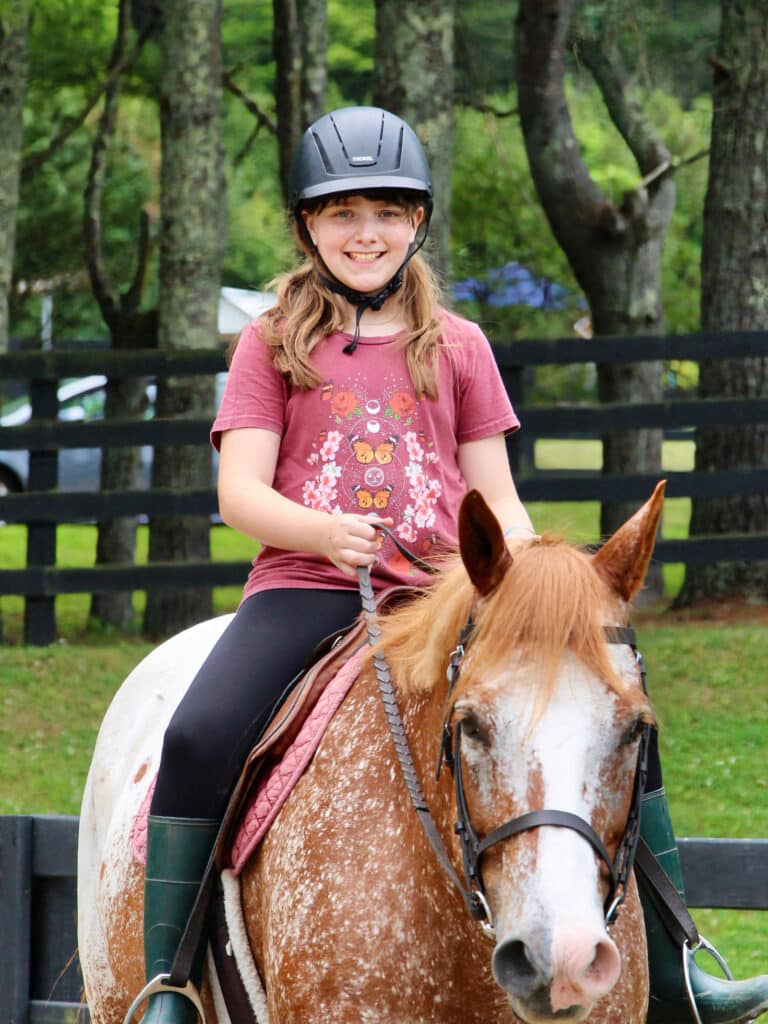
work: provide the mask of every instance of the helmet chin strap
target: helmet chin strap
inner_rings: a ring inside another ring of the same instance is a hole
[[[340,281],[329,271],[312,240],[301,218],[299,218],[299,230],[308,241],[322,270],[317,269],[318,278],[331,291],[344,297],[355,309],[355,326],[352,340],[343,349],[344,354],[353,355],[360,339],[360,324],[362,316],[367,309],[377,311],[381,309],[385,301],[401,288],[405,269],[409,261],[424,244],[428,231],[428,220],[409,249],[405,259],[396,272],[386,285],[374,294],[363,293],[351,288]]]
[[[402,286],[404,269],[412,253],[407,258],[396,273],[384,287],[372,295],[360,292],[350,288],[332,276],[318,272],[318,276],[324,285],[331,291],[344,297],[349,303],[355,307],[355,326],[353,338],[343,349],[344,353],[350,355],[354,353],[360,338],[360,324],[363,313],[368,309],[375,311],[380,310],[386,300]]]

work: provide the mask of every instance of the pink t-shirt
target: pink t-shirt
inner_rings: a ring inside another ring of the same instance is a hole
[[[439,358],[439,400],[416,399],[399,336],[362,338],[352,356],[342,352],[351,335],[338,333],[325,338],[311,354],[323,384],[309,392],[295,389],[273,366],[257,320],[245,327],[235,351],[221,405],[210,436],[218,449],[222,432],[240,428],[264,428],[280,434],[281,442],[273,487],[298,504],[328,512],[373,513],[393,518],[395,535],[416,554],[429,557],[429,550],[456,544],[456,514],[466,487],[457,462],[458,445],[515,429],[520,425],[509,400],[487,340],[477,325],[444,311],[443,343]],[[244,599],[257,591],[279,588],[354,588],[357,584],[319,554],[286,551],[265,546],[255,560],[244,590]],[[371,574],[374,588],[425,581],[423,575],[407,562],[387,537]]]

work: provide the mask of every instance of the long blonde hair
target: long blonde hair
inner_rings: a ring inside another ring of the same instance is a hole
[[[322,380],[311,358],[312,352],[322,339],[344,328],[346,320],[344,301],[326,286],[319,275],[316,259],[294,221],[294,233],[307,258],[299,267],[276,278],[269,287],[276,291],[277,303],[261,317],[264,341],[270,346],[273,365],[298,389],[310,390],[320,385]],[[402,337],[408,369],[416,394],[434,399],[438,397],[438,353],[442,330],[437,279],[424,259],[417,252],[408,262],[403,273],[403,283],[399,292],[406,321],[410,328]],[[403,201],[410,213],[415,203]]]

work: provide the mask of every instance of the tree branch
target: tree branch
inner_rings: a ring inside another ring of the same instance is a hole
[[[571,16],[572,0],[520,0],[516,28],[516,60],[517,94],[521,125],[532,176],[539,196],[556,238],[567,254],[588,250],[595,229],[604,234],[619,236],[625,228],[622,216],[591,177],[576,138],[565,93],[565,51]]]
[[[599,39],[582,35],[578,41],[578,51],[585,65],[590,71],[600,91],[611,119],[632,153],[644,180],[663,164],[671,165],[671,155],[647,117],[639,102],[632,96],[626,71],[616,46],[604,35]]]
[[[153,247],[152,243],[151,220],[150,215],[145,209],[140,212],[140,224],[139,237],[137,249],[138,253],[136,268],[133,279],[129,287],[121,296],[120,306],[124,312],[135,313],[140,303],[143,292],[147,271],[151,257]]]
[[[108,66],[109,72],[104,93],[104,106],[93,143],[84,198],[84,212],[83,223],[86,262],[93,292],[105,320],[111,328],[115,325],[119,316],[119,307],[103,258],[101,206],[107,163],[107,148],[115,130],[120,79],[122,71],[126,37],[129,24],[128,0],[119,0],[117,34]]]
[[[31,177],[52,157],[57,153],[76,130],[81,127],[102,96],[109,90],[125,71],[133,65],[138,57],[144,44],[152,32],[152,26],[147,26],[138,37],[136,43],[129,53],[123,55],[117,63],[110,63],[107,77],[87,100],[85,105],[79,113],[66,121],[61,131],[51,139],[45,149],[29,157],[22,162],[21,178],[26,181]]]
[[[277,123],[269,117],[254,100],[251,99],[235,82],[230,71],[224,71],[222,75],[222,83],[224,87],[239,99],[250,113],[255,117],[259,125],[268,129],[273,135],[277,135]]]

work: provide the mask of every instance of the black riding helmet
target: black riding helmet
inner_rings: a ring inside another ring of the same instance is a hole
[[[421,142],[407,123],[395,115],[377,107],[346,107],[325,114],[308,128],[297,147],[289,174],[289,205],[301,238],[323,267],[324,273],[319,275],[324,284],[356,307],[356,324],[354,338],[343,350],[351,355],[358,342],[360,320],[365,309],[379,310],[388,297],[401,287],[405,265],[426,240],[433,205],[431,173]],[[415,199],[424,207],[425,215],[404,262],[386,285],[373,295],[357,292],[336,279],[322,263],[306,228],[301,209],[314,201],[344,194],[368,194],[381,190]]]

